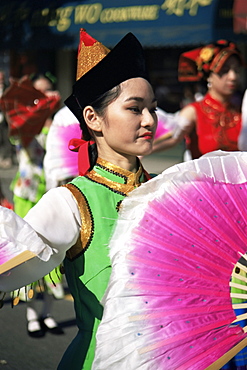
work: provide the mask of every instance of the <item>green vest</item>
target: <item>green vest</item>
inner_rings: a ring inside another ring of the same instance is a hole
[[[74,300],[77,324],[79,328],[78,334],[67,350],[58,368],[58,370],[71,368],[72,370],[83,369],[90,370],[94,356],[95,344],[95,334],[103,313],[103,307],[100,302],[104,294],[108,284],[111,270],[108,245],[116,221],[118,217],[118,210],[124,197],[131,191],[143,182],[147,180],[146,175],[141,165],[137,173],[130,172],[101,159],[98,159],[96,164],[93,169],[85,176],[80,176],[76,178],[69,184],[65,185],[73,194],[77,201],[81,216],[82,222],[81,234],[77,243],[67,252],[67,256],[64,262],[65,273],[69,288]]]

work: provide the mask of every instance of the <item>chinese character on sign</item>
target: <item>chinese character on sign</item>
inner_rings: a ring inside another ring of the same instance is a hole
[[[200,6],[206,6],[210,5],[214,1],[212,0],[165,0],[161,7],[162,10],[165,10],[168,15],[172,15],[173,14],[179,16],[183,16],[186,9],[187,10],[188,10],[190,15],[193,16],[197,15],[199,5]]]

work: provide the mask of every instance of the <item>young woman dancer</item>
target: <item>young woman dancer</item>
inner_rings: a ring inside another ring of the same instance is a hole
[[[78,78],[73,88],[73,94],[64,102],[79,120],[83,135],[83,140],[75,140],[69,143],[78,152],[79,176],[65,186],[50,190],[26,216],[25,221],[19,220],[12,214],[5,215],[1,208],[1,220],[9,220],[8,224],[12,229],[12,236],[19,235],[18,240],[25,227],[29,234],[24,236],[25,244],[34,246],[31,235],[40,245],[40,251],[33,252],[40,255],[12,271],[8,277],[2,275],[0,291],[16,289],[16,275],[20,286],[43,276],[63,261],[64,268],[68,284],[74,299],[77,322],[79,330],[77,335],[64,355],[58,369],[90,369],[94,356],[95,334],[104,309],[100,301],[107,287],[111,269],[108,254],[108,243],[123,199],[131,191],[150,178],[137,158],[151,153],[153,140],[157,124],[156,109],[156,99],[147,77],[142,46],[132,33],[128,33],[111,52],[82,30],[78,58]]]

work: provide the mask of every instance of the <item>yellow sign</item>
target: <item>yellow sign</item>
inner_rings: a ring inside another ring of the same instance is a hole
[[[98,22],[102,24],[116,23],[120,23],[134,21],[154,21],[160,18],[160,11],[170,15],[183,16],[186,10],[190,16],[196,16],[200,6],[209,6],[215,0],[165,0],[162,5],[155,4],[147,5],[140,5],[120,7],[103,8],[102,3],[84,4],[73,6],[62,7],[56,9],[56,17],[46,23],[52,27],[56,27],[59,32],[64,32],[69,29],[72,24],[79,25],[94,24]],[[49,9],[44,9],[41,14],[44,18],[49,16]]]
[[[214,1],[212,0],[165,0],[163,4],[161,5],[161,9],[166,11],[167,14],[170,15],[174,14],[178,16],[183,16],[185,11],[188,10],[189,14],[192,16],[196,16],[198,11],[199,6],[206,6],[210,5]]]

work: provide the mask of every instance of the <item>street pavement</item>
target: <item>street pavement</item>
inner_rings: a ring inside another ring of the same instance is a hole
[[[1,339],[0,350],[0,370],[55,370],[65,350],[77,332],[74,315],[73,302],[67,299],[58,300],[54,300],[54,303],[52,312],[54,317],[63,329],[64,334],[60,335],[55,335],[47,332],[45,336],[41,338],[32,338],[28,336],[26,326],[26,303],[22,302],[12,308],[10,296],[6,296],[4,305],[0,311],[0,335]],[[37,298],[35,302],[38,312],[40,312],[42,307],[42,300]]]
[[[53,313],[54,317],[63,329],[64,335],[55,335],[48,332],[44,337],[38,339],[29,337],[27,333],[26,324],[26,304],[22,302],[12,308],[10,295],[6,296],[4,304],[0,311],[0,336],[1,340],[0,349],[0,370],[56,370],[58,364],[65,350],[75,335],[77,331],[72,300],[67,287],[66,281],[64,281],[64,288],[66,292],[65,299],[59,300],[54,300]],[[158,174],[167,168],[181,161],[182,155],[182,147],[175,150],[153,154],[147,157],[143,158],[142,163],[147,171]],[[0,169],[0,178],[3,190],[9,201],[12,201],[12,193],[9,189],[9,185],[17,170],[17,165],[9,169]],[[41,299],[36,299],[37,310],[40,312],[42,304]]]

